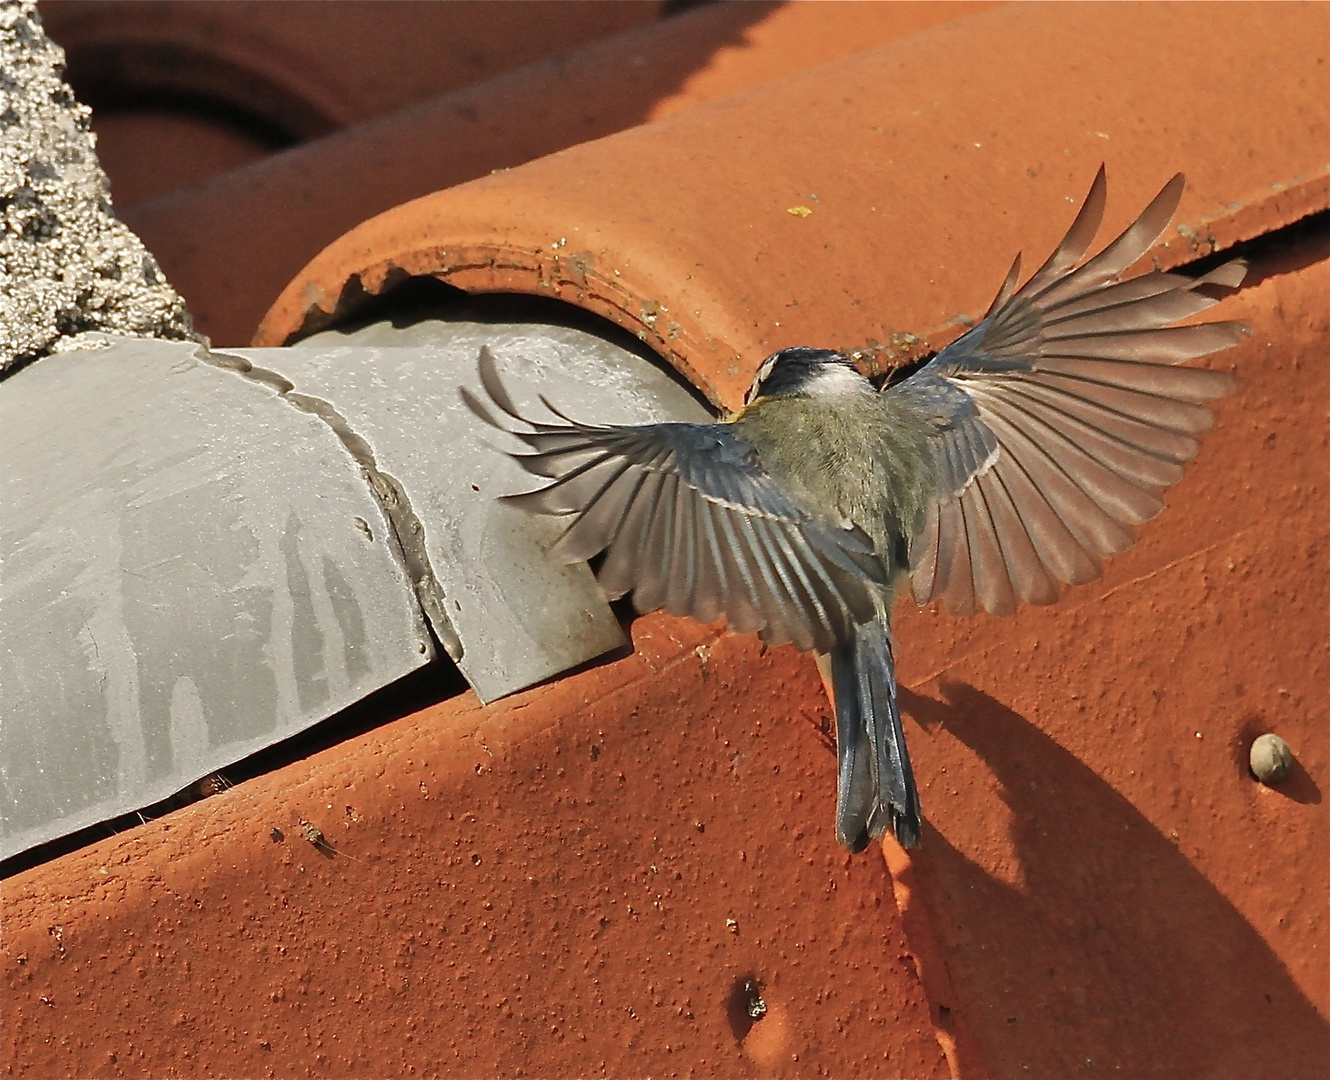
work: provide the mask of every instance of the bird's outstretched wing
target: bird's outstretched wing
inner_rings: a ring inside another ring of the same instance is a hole
[[[1217,302],[1199,289],[1207,284],[1235,288],[1245,276],[1245,264],[1234,260],[1199,278],[1157,271],[1120,281],[1120,276],[1149,250],[1173,217],[1185,183],[1180,174],[1168,183],[1131,226],[1095,256],[1082,263],[1102,220],[1106,181],[1101,168],[1074,222],[1053,255],[1018,291],[1019,256],[984,319],[917,372],[882,392],[907,396],[928,410],[936,429],[941,484],[912,550],[912,589],[921,605],[941,595],[954,613],[1010,613],[1019,602],[1052,603],[1064,584],[1078,584],[1099,576],[1102,558],[1123,551],[1135,541],[1133,527],[1155,516],[1164,505],[1159,493],[1178,480],[1213,418],[1203,403],[1229,392],[1233,379],[1225,372],[1174,366],[1238,344],[1248,329],[1238,321],[1172,326]]]
[[[571,523],[549,553],[560,562],[573,563],[607,552],[597,578],[611,599],[633,590],[635,605],[644,612],[660,608],[709,623],[724,614],[733,630],[758,633],[768,644],[794,643],[799,649],[826,652],[851,637],[854,626],[874,617],[874,597],[887,575],[864,532],[822,524],[792,504],[765,473],[755,452],[726,424],[657,423],[639,426],[582,425],[545,404],[561,423],[542,423],[522,418],[499,380],[491,355],[483,349],[479,363],[482,384],[496,407],[520,425],[517,429],[498,422],[486,407],[463,388],[465,403],[484,420],[525,442],[534,453],[512,455],[529,473],[554,480],[542,489],[506,498],[527,510],[568,517]]]

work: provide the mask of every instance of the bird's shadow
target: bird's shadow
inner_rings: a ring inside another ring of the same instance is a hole
[[[940,724],[981,758],[998,782],[1011,818],[1015,873],[1000,881],[952,845],[939,830],[927,826],[921,853],[914,862],[919,891],[942,948],[961,1009],[993,1076],[1322,1077],[1330,1058],[1330,1027],[1259,933],[1169,839],[1094,772],[1015,712],[972,686],[942,683],[943,702],[901,689],[902,708],[927,729]],[[1297,873],[1276,863],[1274,870],[1294,888]]]

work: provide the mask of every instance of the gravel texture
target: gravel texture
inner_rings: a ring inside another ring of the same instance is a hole
[[[191,320],[182,298],[166,283],[157,263],[134,234],[113,216],[108,181],[96,158],[88,108],[79,104],[62,78],[65,53],[44,35],[35,2],[0,1],[0,373],[55,350],[62,338],[88,330],[144,337],[195,339]]]

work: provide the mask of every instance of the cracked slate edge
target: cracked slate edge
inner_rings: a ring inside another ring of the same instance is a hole
[[[608,422],[706,418],[709,414],[693,393],[656,362],[595,332],[537,319],[434,317],[426,311],[357,328],[329,331],[286,349],[233,349],[259,366],[277,369],[304,392],[335,404],[339,413],[373,446],[379,465],[401,480],[424,527],[430,558],[447,596],[447,612],[466,649],[459,667],[482,701],[490,701],[558,675],[626,644],[622,627],[586,564],[558,565],[545,554],[567,523],[524,513],[496,497],[531,486],[533,479],[493,444],[504,439],[488,429],[465,408],[458,391],[464,385],[478,391],[475,359],[482,344],[494,350],[511,391],[521,399],[543,393]]]
[[[456,662],[463,658],[463,644],[444,606],[446,597],[430,563],[422,526],[402,485],[390,474],[379,468],[373,449],[366,440],[354,431],[346,420],[329,401],[295,391],[295,385],[278,372],[257,366],[246,357],[224,351],[199,349],[200,360],[271,388],[284,401],[326,423],[364,472],[370,488],[382,507],[397,542],[397,549],[423,613],[449,656]]]

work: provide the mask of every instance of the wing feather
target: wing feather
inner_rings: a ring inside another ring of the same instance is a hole
[[[598,578],[607,596],[614,598],[624,595],[635,587],[644,572],[644,556],[647,543],[647,533],[657,506],[662,474],[646,470],[636,470],[630,488],[627,481],[623,482],[623,492],[614,494],[623,507],[619,528],[612,536]],[[584,526],[586,537],[600,536]],[[598,540],[587,540],[589,546]]]
[[[732,425],[666,423],[635,426],[597,426],[578,423],[544,403],[560,423],[533,422],[521,414],[499,379],[493,358],[483,349],[479,364],[482,385],[504,422],[470,392],[461,393],[476,415],[525,443],[531,452],[513,455],[528,473],[550,480],[544,487],[507,498],[524,509],[569,518],[569,525],[551,548],[551,556],[569,564],[606,553],[597,575],[610,598],[630,593],[643,611],[659,607],[709,623],[724,614],[736,630],[757,632],[770,644],[792,642],[800,648],[828,651],[850,639],[857,624],[872,618],[886,572],[868,537],[861,530],[823,521],[791,501],[763,469],[755,451]]]
[[[668,592],[677,527],[678,475],[671,472],[660,472],[661,486],[655,502],[655,516],[646,533],[646,542],[641,558],[642,570],[635,589],[636,601],[649,611],[665,606]]]
[[[961,510],[966,520],[967,533],[970,539],[971,571],[976,604],[984,610],[998,614],[1008,613],[1016,607],[1010,574],[981,477],[974,487],[972,495],[960,501]]]
[[[1240,322],[1215,322],[1175,326],[1218,302],[1205,287],[1236,288],[1246,268],[1236,259],[1198,278],[1156,270],[1123,280],[1120,276],[1148,252],[1173,217],[1185,183],[1176,175],[1128,228],[1093,257],[1085,259],[1103,216],[1106,184],[1102,167],[1067,234],[1046,262],[1018,289],[1010,273],[984,320],[906,379],[882,392],[898,394],[935,418],[936,500],[912,546],[912,592],[921,604],[941,596],[951,610],[1006,613],[1022,602],[1051,603],[1065,584],[1079,584],[1100,574],[1103,560],[1134,543],[1134,528],[1162,510],[1164,489],[1177,482],[1213,420],[1207,404],[1232,390],[1233,380],[1227,373],[1178,365],[1237,345],[1248,331]],[[966,395],[969,408],[944,397],[944,389]]]
[[[1037,545],[1011,494],[1001,465],[976,480],[993,520],[1006,571],[1011,585],[1007,606],[1000,610],[988,608],[996,614],[1006,614],[1013,610],[1021,597],[1028,597],[1031,603],[1048,603],[1058,596],[1057,584],[1049,575],[1040,556]]]

